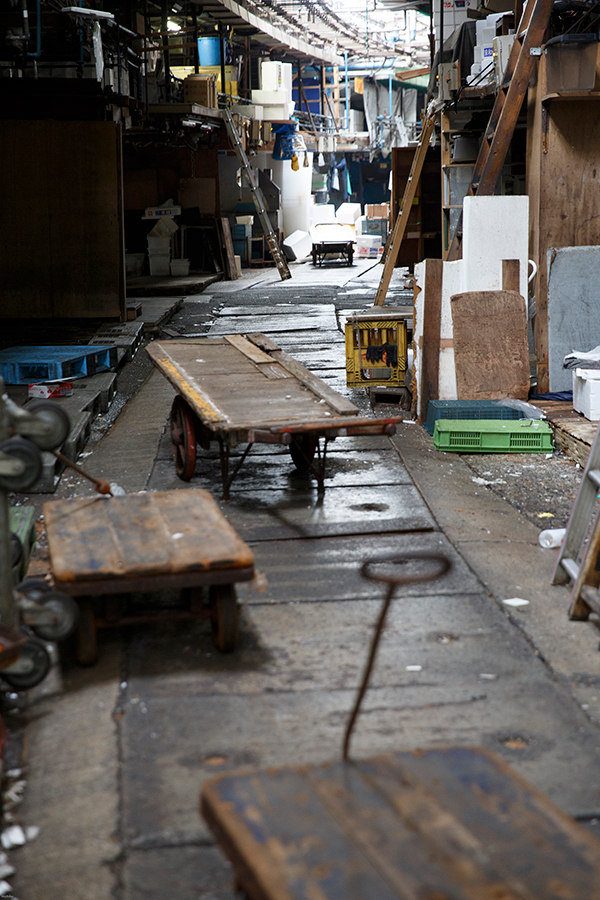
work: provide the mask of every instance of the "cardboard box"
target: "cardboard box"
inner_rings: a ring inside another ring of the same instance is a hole
[[[385,203],[381,204],[366,204],[366,214],[367,218],[384,218],[389,220],[389,216],[390,212],[389,203]]]
[[[30,398],[47,399],[70,396],[73,394],[73,382],[59,382],[61,383],[39,384],[30,384],[28,388],[28,395]]]

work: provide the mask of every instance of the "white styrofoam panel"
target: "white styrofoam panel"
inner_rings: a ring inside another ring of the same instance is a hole
[[[520,292],[526,301],[527,295],[528,261],[528,229],[529,197],[524,196],[477,196],[465,198],[463,208],[463,266],[462,291],[493,290],[502,290],[502,259],[520,259]]]
[[[463,260],[443,262],[442,285],[441,318],[440,336],[441,340],[453,340],[453,327],[451,307],[451,296],[462,291],[462,274]],[[453,346],[441,347],[440,351],[439,372],[439,400],[457,400],[457,390],[455,369],[454,350]]]
[[[414,277],[415,287],[413,341],[414,354],[413,359],[413,368],[414,378],[416,386],[417,398],[416,408],[418,417],[421,417],[421,391],[422,369],[422,355],[420,347],[422,342],[423,332],[423,315],[425,296],[425,277],[426,261],[414,264]]]

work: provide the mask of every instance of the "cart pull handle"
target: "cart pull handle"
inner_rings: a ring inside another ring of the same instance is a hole
[[[387,585],[387,591],[376,624],[361,682],[357,694],[355,702],[346,727],[343,744],[343,760],[348,761],[351,736],[358,717],[363,699],[368,687],[378,648],[385,625],[388,610],[397,588],[403,585],[422,583],[433,581],[445,575],[452,567],[451,559],[440,553],[415,552],[410,554],[383,555],[369,559],[363,563],[360,573],[365,579]],[[422,571],[410,572],[398,572],[390,571],[393,567],[405,565],[417,561],[438,564],[433,566],[428,566]],[[386,566],[381,572],[375,570],[375,566]]]

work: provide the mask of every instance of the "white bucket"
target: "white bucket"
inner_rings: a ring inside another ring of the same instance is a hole
[[[190,263],[189,259],[172,259],[170,263],[170,270],[172,276],[188,276],[190,268]]]

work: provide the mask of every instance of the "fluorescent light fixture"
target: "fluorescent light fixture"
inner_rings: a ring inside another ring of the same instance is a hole
[[[167,30],[170,32],[177,32],[181,31],[181,25],[178,24],[172,20],[167,20]]]

